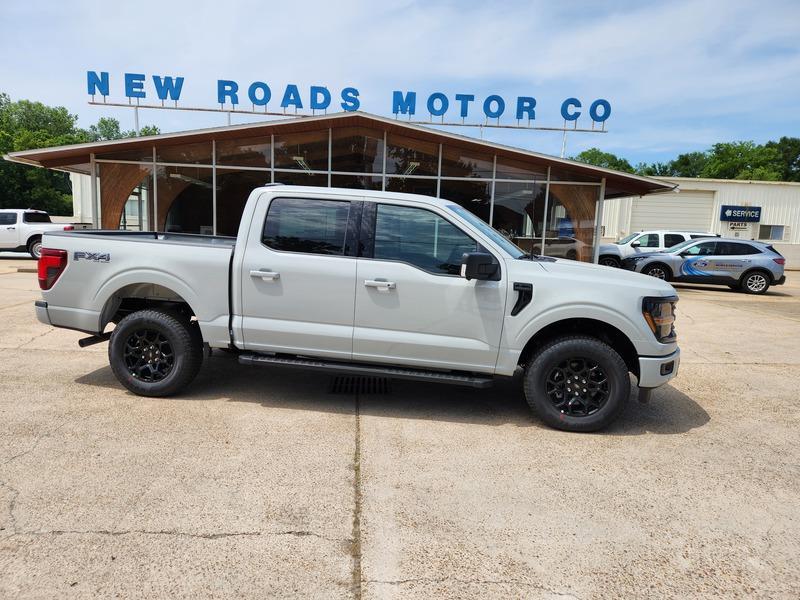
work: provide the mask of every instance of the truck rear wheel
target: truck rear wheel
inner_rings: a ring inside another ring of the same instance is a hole
[[[197,324],[176,315],[156,310],[142,310],[133,313],[122,319],[112,332],[109,345],[109,359],[112,370],[122,385],[137,395],[159,397],[171,395],[180,391],[194,379],[202,365],[203,355],[202,337],[199,332]]]
[[[40,258],[42,245],[41,236],[35,236],[28,242],[27,249],[30,254],[33,258],[38,260]]]
[[[546,424],[557,429],[579,432],[590,432],[604,428],[616,419],[622,411],[630,393],[630,382],[625,362],[613,348],[594,338],[586,336],[568,336],[554,340],[543,347],[526,369],[524,380],[524,392],[529,405]]]

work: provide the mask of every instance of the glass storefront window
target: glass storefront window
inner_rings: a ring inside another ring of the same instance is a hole
[[[271,140],[269,136],[230,140],[217,140],[216,145],[217,156],[216,165],[222,165],[261,167],[268,168],[271,163]]]
[[[274,177],[275,183],[290,185],[298,185],[307,186],[328,187],[328,174],[316,174],[303,171],[276,171]]]
[[[540,254],[542,229],[543,229],[545,196],[546,184],[516,182],[496,182],[495,187],[495,200],[492,226],[527,253]]]
[[[547,175],[547,168],[543,166],[531,164],[531,162],[518,160],[497,156],[496,179],[531,180],[537,180],[546,181]]]
[[[212,204],[213,200],[212,169],[203,167],[157,166],[157,229],[181,233],[196,233],[209,235],[213,233],[213,223]]]
[[[585,261],[591,261],[593,256],[594,225],[599,188],[595,186],[560,184],[551,183],[546,224],[546,236],[544,254],[553,256]]]
[[[191,164],[203,164],[210,165],[212,162],[212,142],[203,142],[194,144],[181,144],[170,146],[157,146],[156,153],[158,162],[184,163]]]
[[[390,133],[387,138],[386,174],[397,174],[409,176],[414,175],[425,175],[436,176],[438,172],[438,162],[439,144]]]
[[[406,177],[387,177],[386,184],[386,191],[418,194],[436,197],[437,183],[435,179],[426,179]]]
[[[442,177],[491,178],[493,171],[493,155],[490,153],[482,153],[451,146],[443,145],[442,152]]]
[[[332,179],[331,183],[332,187],[358,189],[381,190],[382,186],[382,178],[379,176],[357,175],[332,175]]]
[[[99,189],[102,204],[101,225],[102,229],[118,229],[122,223],[128,228],[132,225],[125,214],[127,205],[134,197],[137,189],[142,188],[149,190],[152,186],[152,166],[122,163],[100,163],[97,165],[100,184]],[[136,228],[139,228],[138,215],[142,214],[141,228],[145,230],[152,229],[152,224],[149,217],[152,210],[152,198],[150,194],[146,193],[139,197],[144,202],[140,212],[137,199],[137,215]]]
[[[306,171],[313,170],[328,170],[328,146],[329,138],[328,129],[315,131],[278,135],[274,136],[275,147],[274,154],[276,168]]]
[[[383,153],[384,149],[383,132],[379,130],[361,127],[349,127],[338,129],[333,129],[331,143],[332,157],[331,167],[333,171],[365,173],[381,173],[383,168]]]
[[[442,180],[440,188],[440,197],[444,199],[451,200],[462,206],[483,220],[488,223],[490,216],[491,192],[491,181],[480,181],[468,180],[464,181],[450,180]]]
[[[270,173],[266,171],[241,170],[217,168],[217,235],[237,236],[240,222],[246,202],[253,190],[264,185],[270,181]]]

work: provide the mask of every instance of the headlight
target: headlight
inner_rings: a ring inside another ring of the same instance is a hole
[[[674,342],[676,338],[676,334],[674,326],[675,316],[675,305],[678,300],[677,296],[669,297],[646,297],[643,301],[642,312],[645,320],[658,341],[662,343],[667,343]]]

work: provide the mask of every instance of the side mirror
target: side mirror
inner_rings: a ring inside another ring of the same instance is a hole
[[[474,279],[479,280],[489,280],[495,278],[499,268],[499,265],[495,263],[492,255],[484,252],[473,252],[463,254],[460,275],[468,280]]]
[[[639,248],[641,245],[642,244],[638,241],[634,241],[629,245],[633,248]]]

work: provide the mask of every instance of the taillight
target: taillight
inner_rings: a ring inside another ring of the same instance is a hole
[[[785,258],[773,258],[773,261],[780,265],[785,265]]]
[[[49,290],[55,283],[67,265],[67,251],[58,249],[42,248],[38,264],[38,282],[42,290]]]
[[[74,226],[72,225],[67,225],[62,229],[65,231],[70,231],[74,230]]]

